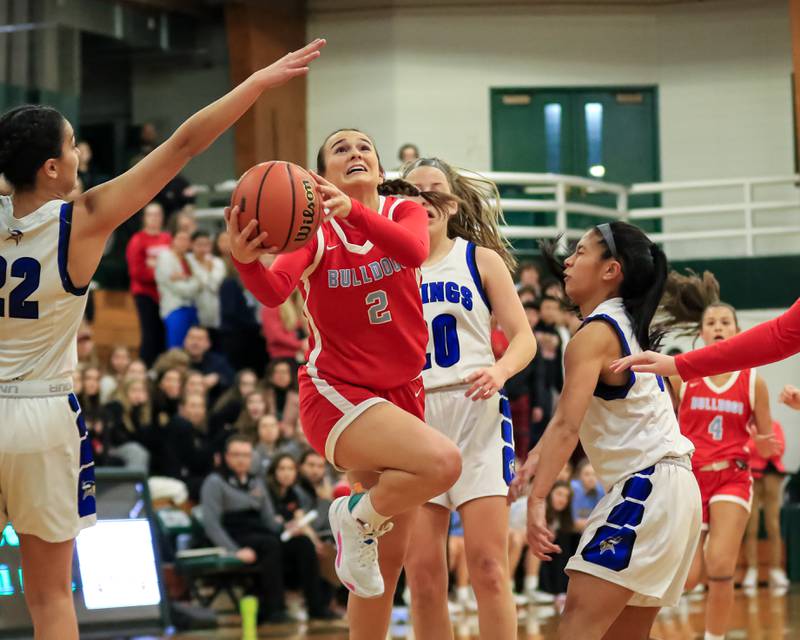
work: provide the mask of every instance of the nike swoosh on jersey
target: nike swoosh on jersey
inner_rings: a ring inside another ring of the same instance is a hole
[[[336,248],[340,246],[339,244],[335,244],[337,245],[332,245],[326,246],[327,251],[328,250],[331,250]]]

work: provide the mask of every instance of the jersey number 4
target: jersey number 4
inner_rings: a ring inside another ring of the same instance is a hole
[[[711,422],[708,427],[708,432],[712,437],[716,441],[722,441],[724,433],[723,426],[723,416],[716,416]]]
[[[38,319],[39,315],[38,302],[28,300],[28,297],[34,293],[40,284],[41,264],[36,260],[29,257],[22,257],[12,262],[9,275],[14,278],[22,278],[21,282],[11,290],[8,296],[8,317],[22,319]],[[7,260],[0,256],[0,290],[5,286],[9,271]],[[4,317],[6,313],[6,300],[0,296],[0,317]]]

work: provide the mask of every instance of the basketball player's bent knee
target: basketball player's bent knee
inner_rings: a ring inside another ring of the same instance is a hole
[[[443,438],[438,440],[430,451],[426,452],[421,474],[425,477],[426,485],[430,488],[431,496],[436,496],[450,488],[458,479],[461,473],[461,457],[458,447],[453,443]]]

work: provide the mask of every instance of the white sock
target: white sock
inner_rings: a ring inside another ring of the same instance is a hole
[[[456,588],[456,597],[458,602],[464,602],[469,600],[469,586],[462,586]]]
[[[528,575],[525,577],[524,586],[526,591],[534,591],[538,590],[539,582],[538,575]]]
[[[704,636],[704,640],[725,640],[725,634],[713,634],[708,631],[706,631]]]
[[[377,529],[385,522],[389,519],[389,516],[385,516],[378,513],[374,508],[371,502],[370,495],[368,492],[361,496],[355,506],[351,508],[351,515],[356,519],[362,522],[370,525],[373,529]]]

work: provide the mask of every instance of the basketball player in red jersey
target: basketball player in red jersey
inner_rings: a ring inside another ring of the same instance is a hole
[[[292,253],[280,255],[268,269],[259,261],[266,232],[252,238],[255,220],[239,231],[237,207],[227,215],[233,258],[245,285],[264,305],[277,306],[299,285],[310,329],[308,363],[300,372],[301,421],[309,442],[334,465],[349,472],[350,480],[370,488],[368,492],[334,500],[329,517],[337,543],[336,573],[352,593],[348,612],[351,639],[385,638],[390,623],[393,590],[401,569],[415,508],[450,488],[461,473],[460,455],[454,443],[424,423],[424,395],[421,375],[428,339],[419,290],[419,269],[429,252],[428,214],[421,204],[378,194],[398,185],[383,185],[383,171],[372,139],[358,130],[339,130],[327,137],[317,158],[318,182],[328,216],[308,245]],[[392,529],[392,533],[381,542],[380,569],[377,556],[377,538]],[[424,194],[434,204],[448,199],[441,194]],[[418,190],[400,181],[414,196]]]
[[[687,589],[693,588],[705,573],[709,584],[705,640],[722,640],[726,632],[734,595],[733,577],[743,536],[748,522],[752,497],[752,482],[747,445],[750,438],[749,423],[753,421],[756,427],[755,444],[762,457],[774,455],[777,444],[774,438],[766,383],[752,368],[736,372],[683,382],[679,376],[670,377],[670,383],[677,402],[680,431],[695,444],[692,466],[701,491],[703,511],[703,533],[687,582]],[[708,346],[738,334],[738,322],[734,308],[719,301],[719,285],[709,272],[702,278],[672,273],[663,306],[677,324],[699,323],[699,335]]]

